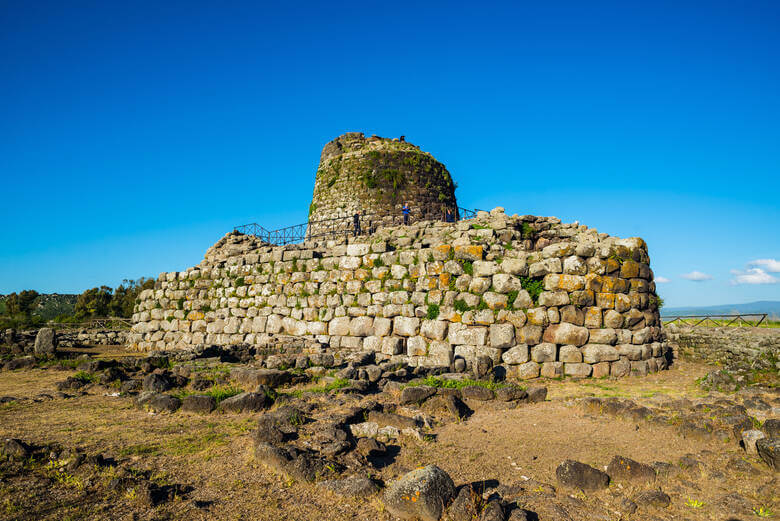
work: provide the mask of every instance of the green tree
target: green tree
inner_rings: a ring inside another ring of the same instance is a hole
[[[113,289],[107,286],[102,286],[89,289],[82,293],[78,298],[75,305],[74,312],[75,317],[79,319],[101,317],[109,316],[110,307],[113,294]]]
[[[129,318],[131,316],[138,297],[141,291],[154,287],[155,279],[147,278],[143,277],[137,280],[126,279],[114,291],[109,308],[112,316]]]
[[[32,311],[34,302],[38,298],[39,294],[36,290],[26,290],[19,293],[13,293],[7,296],[5,302],[6,314],[13,316],[18,316],[29,317]]]

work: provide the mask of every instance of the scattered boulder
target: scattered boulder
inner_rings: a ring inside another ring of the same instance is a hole
[[[207,414],[215,410],[217,406],[217,403],[214,397],[206,395],[188,395],[182,399],[182,409],[183,411],[201,414]]]
[[[495,393],[491,390],[487,388],[480,386],[474,386],[466,386],[461,389],[461,394],[464,399],[468,399],[480,401],[487,401],[491,400],[495,398]]]
[[[2,447],[2,453],[3,455],[12,459],[21,460],[26,459],[30,454],[30,447],[25,443],[18,439],[12,438],[8,438],[4,440]]]
[[[510,385],[511,386],[501,387],[495,391],[496,399],[500,401],[519,401],[528,398],[528,393],[522,388],[518,386]]]
[[[633,500],[635,504],[641,507],[651,506],[657,508],[667,508],[671,503],[671,498],[665,493],[658,490],[650,490],[639,493]]]
[[[273,471],[304,481],[313,482],[321,478],[330,476],[343,470],[343,466],[335,462],[319,458],[309,453],[291,447],[280,448],[264,442],[258,442],[255,446],[255,457]]]
[[[546,400],[548,389],[547,391],[547,387],[536,386],[527,388],[528,400],[531,403],[543,402]]]
[[[57,340],[55,331],[51,328],[41,328],[36,335],[34,346],[34,353],[38,356],[51,356],[55,354],[57,345]]]
[[[436,465],[430,465],[415,470],[406,474],[389,486],[384,495],[384,503],[390,513],[402,519],[419,519],[423,521],[438,521],[446,507],[455,495],[455,486],[450,476]]]
[[[357,452],[366,457],[380,457],[386,455],[387,449],[385,445],[374,438],[367,437],[365,438],[359,438],[356,445]]]
[[[146,402],[145,406],[150,410],[154,412],[168,412],[173,413],[181,407],[182,403],[178,398],[164,394],[155,394]]]
[[[765,433],[767,437],[780,437],[780,419],[768,419],[763,423],[762,429]]]
[[[756,443],[756,447],[758,455],[768,466],[776,472],[780,471],[780,438],[776,437],[768,438],[759,439]]]
[[[6,370],[14,370],[33,367],[35,364],[35,358],[32,356],[25,356],[12,359],[5,363],[6,364],[2,367]]]
[[[435,394],[436,394],[436,388],[430,386],[423,385],[419,386],[410,386],[403,389],[401,393],[400,402],[403,405],[420,403],[424,401]]]
[[[144,378],[142,387],[144,391],[148,391],[152,392],[161,393],[171,389],[172,384],[169,378],[164,375],[156,373],[150,373]]]
[[[606,488],[609,483],[609,476],[602,471],[583,463],[572,460],[566,460],[556,468],[556,476],[560,484],[566,487],[580,489],[584,491],[597,491]]]
[[[607,473],[612,481],[637,484],[650,484],[654,482],[656,478],[656,472],[654,468],[648,465],[620,456],[615,456],[608,465],[607,469]]]
[[[742,443],[745,450],[747,454],[757,454],[756,444],[758,440],[767,437],[762,431],[754,429],[750,430],[746,430],[741,433]]]
[[[351,476],[346,478],[335,480],[329,480],[321,482],[320,486],[340,495],[345,496],[363,498],[371,496],[379,492],[379,488],[375,482],[368,478],[356,476]]]
[[[245,392],[223,400],[219,404],[218,408],[223,411],[236,413],[247,412],[254,412],[267,409],[272,403],[268,396],[264,393],[249,392]]]

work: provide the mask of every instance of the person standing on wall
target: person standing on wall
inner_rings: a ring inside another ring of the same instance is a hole
[[[450,223],[452,223],[456,220],[454,220],[454,215],[451,208],[447,208],[446,211],[445,218],[445,222]]]
[[[355,214],[353,215],[354,235],[355,237],[361,234],[360,221],[360,210],[356,210]]]
[[[404,225],[408,225],[409,216],[410,210],[408,203],[409,202],[405,202],[402,208],[403,217],[403,221]]]

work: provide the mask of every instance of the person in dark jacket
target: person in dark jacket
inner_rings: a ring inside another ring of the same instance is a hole
[[[354,234],[354,236],[357,236],[361,234],[360,219],[360,210],[357,210],[353,216]]]
[[[445,218],[445,222],[450,223],[451,223],[455,222],[454,215],[452,211],[452,209],[448,208],[446,210]]]
[[[408,225],[408,224],[410,209],[408,202],[405,202],[402,208],[403,217],[403,221],[404,225]]]

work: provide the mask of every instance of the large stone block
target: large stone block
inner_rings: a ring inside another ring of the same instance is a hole
[[[466,327],[455,332],[454,341],[451,343],[458,344],[481,345],[486,345],[488,330],[486,327]]]
[[[493,275],[492,280],[493,287],[497,293],[508,293],[511,291],[519,291],[522,287],[519,279],[511,274],[500,273]]]
[[[532,361],[531,361],[518,365],[510,365],[507,370],[507,376],[520,379],[531,379],[539,377],[541,368],[539,364]]]
[[[610,345],[602,344],[587,344],[582,348],[583,360],[585,363],[592,364],[619,360],[620,356],[616,348]]]
[[[542,306],[563,306],[568,305],[570,301],[568,293],[564,291],[544,291],[539,296],[539,304]]]
[[[418,336],[414,336],[407,339],[407,356],[426,356],[428,346],[426,341],[424,337]]]
[[[502,324],[492,324],[489,329],[489,346],[496,348],[505,348],[512,347],[515,343],[515,327],[511,324],[506,323]]]
[[[507,364],[514,365],[525,363],[529,361],[529,347],[525,344],[519,344],[509,349],[503,353],[502,358],[503,362]]]
[[[41,328],[37,333],[34,344],[34,353],[39,356],[50,356],[55,354],[57,346],[57,338],[54,329],[50,328]]]
[[[353,336],[362,337],[371,336],[374,332],[373,325],[374,319],[366,316],[360,316],[351,319],[349,326],[349,334]]]
[[[332,336],[346,336],[350,334],[350,327],[351,319],[348,317],[336,317],[329,322],[328,327],[328,334]],[[270,322],[270,316],[269,318],[269,324]]]
[[[541,363],[544,362],[551,362],[556,361],[557,355],[557,345],[552,343],[542,343],[531,347],[531,359],[535,362]]]
[[[448,322],[444,320],[423,320],[421,325],[420,334],[425,337],[434,340],[443,340],[447,337]]]
[[[409,337],[415,336],[419,333],[420,327],[420,321],[418,318],[398,316],[393,319],[393,335]]]
[[[404,349],[404,340],[402,337],[391,336],[387,337],[382,337],[382,353],[388,355],[398,355],[403,353]]]
[[[577,346],[581,346],[587,343],[590,334],[586,328],[567,323],[561,323],[549,326],[544,332],[543,341],[556,344],[569,344]]]
[[[567,376],[584,378],[590,376],[592,372],[592,365],[585,363],[564,363],[564,374]]]
[[[541,342],[543,334],[543,328],[537,325],[529,324],[516,330],[516,339],[518,343],[523,343],[529,345],[535,345]]]
[[[558,357],[561,362],[572,363],[580,363],[583,359],[581,350],[577,346],[571,345],[564,345],[560,347],[559,357]]]

